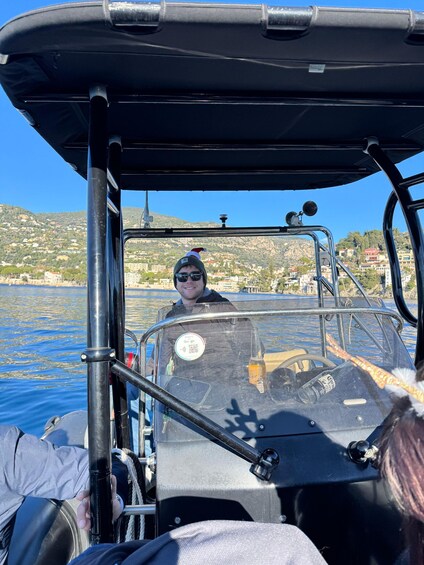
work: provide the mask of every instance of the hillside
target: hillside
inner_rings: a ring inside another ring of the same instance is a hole
[[[54,213],[33,213],[22,208],[5,205],[0,205],[0,243],[2,250],[0,273],[3,277],[28,275],[32,278],[43,278],[46,271],[62,274],[64,281],[84,283],[86,270],[86,217],[84,212]],[[157,273],[156,277],[169,277],[173,263],[188,250],[195,246],[206,246],[208,251],[203,257],[211,275],[222,273],[229,275],[248,274],[256,275],[265,269],[281,270],[289,264],[298,264],[303,256],[311,256],[312,246],[309,240],[298,238],[259,237],[255,238],[216,238],[205,241],[194,241],[173,239],[165,240],[130,240],[126,245],[125,260],[128,270],[132,272]],[[152,212],[154,219],[153,227],[204,227],[214,225],[205,223],[193,224],[178,218],[169,217]],[[139,227],[141,223],[142,208],[125,208],[123,212],[124,220],[124,227]]]

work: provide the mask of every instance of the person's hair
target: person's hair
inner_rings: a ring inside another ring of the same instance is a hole
[[[418,415],[412,407],[409,396],[404,396],[395,400],[393,409],[385,422],[379,444],[379,466],[382,477],[386,479],[395,500],[399,508],[405,516],[405,528],[406,538],[409,548],[409,560],[412,565],[424,565],[424,418]]]

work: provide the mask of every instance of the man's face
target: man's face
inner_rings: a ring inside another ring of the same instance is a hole
[[[204,286],[203,276],[202,275],[199,281],[193,281],[189,276],[185,282],[176,281],[176,290],[180,293],[183,303],[189,305],[194,304],[199,297],[203,294]],[[191,265],[187,265],[182,267],[178,273],[178,274],[182,274],[199,273],[200,271],[195,266]]]

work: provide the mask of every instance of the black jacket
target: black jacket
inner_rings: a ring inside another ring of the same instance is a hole
[[[179,377],[192,378],[208,382],[217,382],[238,376],[247,378],[247,365],[255,347],[255,332],[250,320],[243,318],[231,318],[223,320],[208,320],[196,322],[183,322],[165,330],[161,341],[159,357],[159,372],[162,376],[165,372]],[[211,291],[208,295],[200,297],[192,308],[188,310],[183,304],[175,304],[166,317],[178,317],[187,314],[199,314],[209,312],[228,312],[237,311],[234,305],[215,291]],[[188,359],[181,355],[181,341],[176,341],[184,335],[189,339],[190,334],[196,334],[194,347],[200,343],[200,348],[197,358]]]

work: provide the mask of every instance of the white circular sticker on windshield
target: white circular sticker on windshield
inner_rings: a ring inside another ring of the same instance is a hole
[[[174,349],[176,354],[182,359],[186,361],[191,361],[196,360],[202,356],[205,350],[205,341],[198,333],[188,332],[180,336],[179,336],[175,343]]]

